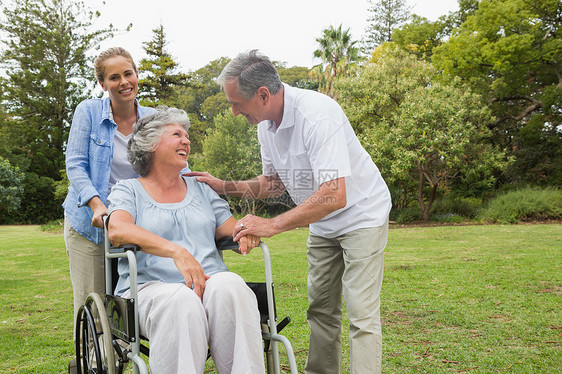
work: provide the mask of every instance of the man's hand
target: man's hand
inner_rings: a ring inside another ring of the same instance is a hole
[[[219,179],[214,177],[210,174],[206,172],[191,172],[183,174],[183,176],[190,177],[195,177],[198,182],[207,183],[216,193],[224,195],[225,193],[225,182]]]
[[[236,224],[233,231],[233,240],[238,241],[245,236],[270,237],[275,235],[282,231],[275,230],[273,219],[268,219],[255,216],[250,214],[251,215],[247,215]]]

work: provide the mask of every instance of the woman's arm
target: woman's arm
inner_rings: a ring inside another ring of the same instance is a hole
[[[77,196],[80,206],[84,206],[94,197],[100,194],[94,186],[90,176],[92,173],[89,156],[89,149],[92,124],[88,106],[84,102],[78,105],[74,114],[67,144],[66,155],[65,160],[67,175],[70,182],[70,187]]]
[[[251,249],[258,246],[260,242],[260,237],[252,235],[247,235],[241,237],[238,241],[240,253],[244,255],[250,253]],[[216,229],[215,236],[216,240],[226,237],[231,236],[237,221],[234,217],[231,217]]]
[[[172,258],[176,266],[184,278],[187,286],[193,289],[201,299],[205,288],[205,281],[210,277],[205,274],[203,269],[194,257],[190,254],[188,250],[153,233],[140,227],[134,223],[134,218],[127,212],[123,210],[115,210],[111,215],[108,226],[109,239],[114,246],[118,246],[126,244],[135,244],[139,246],[143,252],[161,257],[165,257]]]

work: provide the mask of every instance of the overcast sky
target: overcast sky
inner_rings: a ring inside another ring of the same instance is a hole
[[[169,43],[167,49],[179,64],[182,71],[197,70],[213,60],[223,56],[232,58],[242,51],[257,48],[273,60],[286,62],[288,66],[312,66],[320,62],[311,56],[317,45],[315,38],[320,37],[323,29],[341,24],[350,30],[354,39],[361,39],[367,24],[369,1],[365,0],[215,0],[108,0],[105,6],[95,5],[102,15],[95,27],[102,27],[110,23],[123,30],[132,21],[133,26],[130,32],[115,37],[102,43],[102,49],[114,46],[121,46],[129,50],[137,63],[146,56],[141,44],[153,38],[152,30],[162,23]],[[457,0],[407,0],[414,13],[433,20],[452,11],[458,10]],[[86,0],[89,5],[101,4],[99,0]]]

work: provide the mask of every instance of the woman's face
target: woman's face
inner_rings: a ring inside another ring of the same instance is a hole
[[[154,153],[153,158],[153,163],[159,164],[160,166],[164,164],[176,167],[181,169],[185,168],[190,151],[190,142],[188,134],[180,124],[169,124],[166,128]]]
[[[104,80],[100,83],[105,92],[107,91],[112,102],[120,103],[134,100],[138,91],[138,73],[134,70],[133,66],[129,60],[122,56],[115,56],[106,60],[104,64]]]

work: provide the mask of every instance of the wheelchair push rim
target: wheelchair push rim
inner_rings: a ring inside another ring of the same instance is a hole
[[[117,374],[118,372],[114,349],[112,343],[112,336],[108,319],[104,303],[98,294],[92,293],[87,298],[84,304],[80,308],[77,316],[76,327],[76,347],[77,369],[78,373],[93,374]]]

